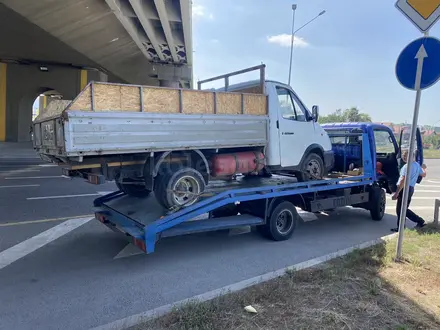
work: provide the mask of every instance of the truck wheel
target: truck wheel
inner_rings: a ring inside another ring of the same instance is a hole
[[[289,239],[292,235],[296,228],[299,218],[298,212],[293,204],[289,202],[285,201],[277,205],[272,211],[270,216],[265,225],[260,226],[259,231],[265,236],[275,241],[281,241]]]
[[[386,203],[386,197],[385,190],[379,187],[372,187],[372,188],[369,193],[369,204],[370,214],[373,220],[378,221],[382,220],[385,213]]]
[[[325,169],[323,160],[318,154],[314,153],[310,153],[304,160],[301,166],[301,170],[297,175],[298,181],[302,182],[307,181],[318,180],[322,179],[325,175]]]
[[[136,185],[128,183],[122,183],[117,179],[115,179],[115,182],[119,190],[125,193],[130,196],[139,197],[146,197],[152,192],[144,187],[146,186],[140,185]]]
[[[201,173],[193,168],[183,168],[183,169],[168,173],[157,175],[154,193],[157,200],[164,208],[168,209],[176,207],[190,206],[198,201],[205,188],[205,182]]]

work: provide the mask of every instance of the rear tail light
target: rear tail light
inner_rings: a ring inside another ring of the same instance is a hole
[[[135,238],[133,240],[134,245],[136,246],[143,251],[146,252],[146,248],[145,241],[143,239],[139,239]]]

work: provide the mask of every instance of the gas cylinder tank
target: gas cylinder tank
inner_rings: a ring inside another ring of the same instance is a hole
[[[238,173],[245,174],[253,172],[258,172],[262,170],[265,166],[265,157],[263,153],[259,151],[250,151],[246,152],[242,152],[216,155],[211,158],[211,176],[216,177],[231,176]]]

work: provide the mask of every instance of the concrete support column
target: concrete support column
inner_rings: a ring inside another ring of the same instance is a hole
[[[179,81],[167,80],[160,80],[159,84],[160,84],[161,87],[176,88],[180,88]]]
[[[0,63],[0,142],[5,142],[6,140],[6,110],[7,82],[7,64],[5,63]]]

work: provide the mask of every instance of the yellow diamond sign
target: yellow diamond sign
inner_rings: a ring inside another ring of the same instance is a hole
[[[428,19],[435,11],[440,5],[440,0],[428,1],[430,0],[408,0],[407,3],[425,19]]]
[[[396,7],[422,32],[426,32],[439,20],[440,16],[440,0],[398,0],[396,3]]]

